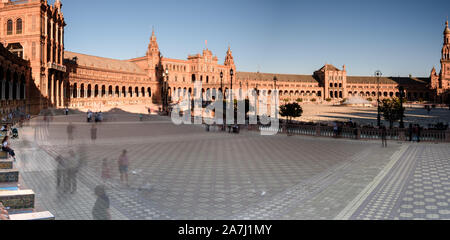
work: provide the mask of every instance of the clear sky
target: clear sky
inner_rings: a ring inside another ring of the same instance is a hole
[[[66,50],[106,57],[121,59],[128,59],[145,55],[153,25],[162,55],[171,58],[186,59],[188,54],[200,53],[205,47],[205,40],[208,40],[208,47],[223,63],[228,44],[231,45],[238,71],[254,71],[299,74],[311,74],[327,62],[340,68],[345,64],[349,75],[373,75],[375,70],[380,69],[384,76],[406,76],[410,73],[414,76],[428,76],[433,66],[440,70],[439,64],[445,21],[450,12],[450,0],[434,1],[383,1],[352,1],[344,0],[336,1],[238,0],[191,0],[187,1],[161,0],[157,1],[141,0],[62,0],[64,14],[67,24],[65,31],[65,44]]]

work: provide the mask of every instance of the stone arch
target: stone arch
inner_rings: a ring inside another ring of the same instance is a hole
[[[78,98],[78,94],[77,96],[78,92],[77,90],[78,88],[77,89],[78,84],[76,83],[74,83],[72,87],[72,98]]]
[[[18,75],[15,71],[13,75],[12,88],[12,99],[14,100],[18,99],[17,92],[17,88],[19,81]]]
[[[87,92],[87,96],[88,98],[92,97],[92,89],[91,84],[88,84]]]
[[[143,87],[141,87],[141,97],[145,97],[145,88]]]
[[[126,94],[126,87],[124,86],[122,86],[122,97],[126,98],[127,97]]]
[[[118,97],[116,98],[120,97],[120,87],[117,85],[116,84],[115,91],[115,97]]]
[[[108,97],[112,97],[113,93],[113,89],[112,85],[109,85],[108,90]]]
[[[99,93],[99,88],[97,83],[94,88],[94,97],[98,97]]]
[[[129,86],[128,89],[128,95],[129,97],[133,97],[133,90],[131,86]]]
[[[134,89],[135,96],[138,97],[139,97],[139,87],[136,86]]]
[[[106,86],[104,85],[102,85],[101,92],[101,97],[105,97],[106,93]]]
[[[19,97],[20,99],[24,99],[26,98],[25,93],[26,83],[25,76],[26,75],[22,74],[21,75],[19,83]]]
[[[80,98],[85,98],[86,96],[85,89],[85,85],[83,82],[80,86]]]
[[[151,94],[151,89],[149,86],[147,89],[148,97],[152,97],[151,96],[152,92]]]

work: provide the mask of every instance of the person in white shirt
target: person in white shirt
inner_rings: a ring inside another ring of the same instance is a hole
[[[13,158],[15,162],[16,160],[16,159],[15,155],[14,150],[9,147],[8,141],[9,137],[7,136],[5,136],[2,142],[2,151],[8,152]]]

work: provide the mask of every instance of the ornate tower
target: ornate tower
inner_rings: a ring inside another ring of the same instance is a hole
[[[442,50],[441,60],[441,64],[440,85],[441,88],[446,89],[450,88],[449,84],[450,80],[450,30],[448,24],[448,20],[446,21],[446,25],[443,35],[444,33],[444,42]]]
[[[151,80],[158,80],[159,72],[161,65],[161,56],[154,30],[152,30],[152,34],[148,48],[148,50],[146,54],[148,59],[148,71],[150,79]]]
[[[236,70],[233,55],[232,57],[232,52],[230,47],[229,45],[226,55],[224,63],[225,66],[227,66],[234,71]]]

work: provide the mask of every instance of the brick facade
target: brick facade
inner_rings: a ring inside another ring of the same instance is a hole
[[[230,46],[226,52],[224,64],[220,64],[217,57],[207,48],[200,54],[189,55],[185,60],[167,58],[161,54],[154,30],[151,36],[146,55],[142,57],[126,60],[117,60],[66,51],[64,49],[64,29],[66,25],[62,11],[62,3],[58,0],[52,6],[45,0],[26,0],[18,2],[3,0],[0,4],[0,38],[6,48],[30,62],[33,82],[40,92],[32,102],[41,108],[52,107],[60,108],[65,106],[94,108],[104,106],[118,106],[124,104],[162,104],[163,92],[167,90],[172,101],[186,93],[193,93],[195,80],[201,81],[203,98],[209,100],[212,93],[233,88],[240,93],[253,89],[262,94],[269,93],[275,89],[279,92],[280,101],[295,101],[323,103],[340,101],[357,96],[375,102],[378,93],[381,99],[399,96],[399,87],[404,86],[408,100],[415,101],[420,100],[442,102],[450,87],[450,32],[447,22],[444,32],[444,44],[442,50],[441,71],[438,75],[433,67],[430,77],[383,77],[379,78],[367,76],[348,76],[345,65],[340,69],[330,64],[326,64],[310,75],[300,75],[252,72],[236,72],[236,67]],[[234,72],[232,87],[230,71],[232,68]],[[168,75],[164,75],[167,69]]]

